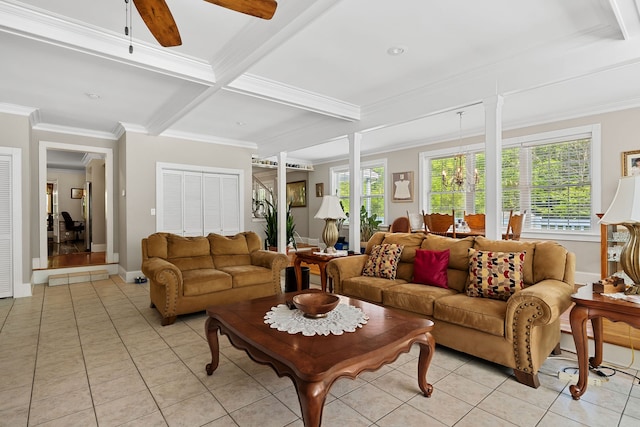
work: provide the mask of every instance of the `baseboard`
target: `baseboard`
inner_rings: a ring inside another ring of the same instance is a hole
[[[121,279],[127,283],[135,283],[135,278],[138,277],[144,276],[144,275],[140,270],[136,271],[126,271],[123,267],[119,266],[119,269],[118,274],[121,278]]]

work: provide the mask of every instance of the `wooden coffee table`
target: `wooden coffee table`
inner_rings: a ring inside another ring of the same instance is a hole
[[[427,371],[435,349],[435,341],[430,332],[434,325],[430,320],[412,316],[352,298],[341,297],[341,302],[361,308],[369,318],[368,323],[351,333],[346,332],[342,335],[316,336],[311,337],[279,331],[264,323],[264,315],[273,307],[291,299],[298,292],[278,295],[221,306],[210,306],[207,310],[208,317],[205,328],[212,356],[212,362],[206,365],[207,374],[211,375],[219,365],[219,348],[217,331],[227,336],[234,347],[246,351],[252,360],[272,367],[279,376],[289,376],[293,381],[299,398],[304,424],[308,427],[320,426],[325,399],[332,384],[340,377],[354,378],[365,370],[373,371],[397,359],[400,354],[409,351],[414,342],[420,345],[418,368],[418,385],[424,396],[429,397],[434,389],[427,381]]]

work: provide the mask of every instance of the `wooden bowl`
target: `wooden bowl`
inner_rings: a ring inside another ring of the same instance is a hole
[[[295,295],[293,298],[293,302],[296,307],[303,312],[305,317],[314,318],[321,318],[326,317],[331,310],[335,309],[339,302],[339,297],[333,294],[322,292],[315,292],[313,293],[306,293]]]

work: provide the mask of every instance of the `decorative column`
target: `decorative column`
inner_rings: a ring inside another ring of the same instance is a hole
[[[286,197],[286,164],[287,152],[280,152],[277,157],[278,164],[277,173],[277,209],[278,214],[277,218],[278,228],[278,235],[277,240],[278,252],[286,254],[287,252],[286,229],[286,220],[287,206],[288,208]]]
[[[362,134],[358,133],[352,133],[348,135],[349,143],[349,170],[350,192],[349,232],[349,249],[358,253],[360,246],[360,219],[359,215],[361,203],[361,190],[362,186],[360,169],[361,161],[360,157],[361,153],[361,144]]]
[[[502,188],[501,184],[502,170],[502,114],[503,96],[496,95],[483,100],[483,104],[485,108],[485,184],[486,188],[485,197],[486,214],[485,227],[485,234],[488,239],[500,240],[502,234],[501,229],[502,207]]]

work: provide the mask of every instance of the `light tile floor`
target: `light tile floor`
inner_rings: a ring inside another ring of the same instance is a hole
[[[17,426],[303,426],[296,394],[290,378],[278,378],[270,367],[253,363],[244,353],[230,346],[226,338],[221,339],[221,364],[212,376],[207,376],[204,367],[211,359],[204,335],[204,314],[181,316],[174,325],[161,328],[157,312],[149,307],[148,285],[126,284],[115,276],[107,280],[52,287],[41,285],[34,287],[34,297],[0,300],[0,426]],[[558,370],[576,365],[575,356],[567,352],[563,357],[548,359],[540,373],[541,388],[533,389],[515,382],[510,370],[438,346],[427,377],[435,389],[430,399],[419,394],[417,384],[417,348],[375,372],[366,372],[354,380],[341,378],[332,387],[323,412],[323,426],[557,426],[640,426],[640,386],[634,384],[631,376],[618,373],[601,387],[590,386],[580,401],[571,400],[567,383],[556,378]]]

